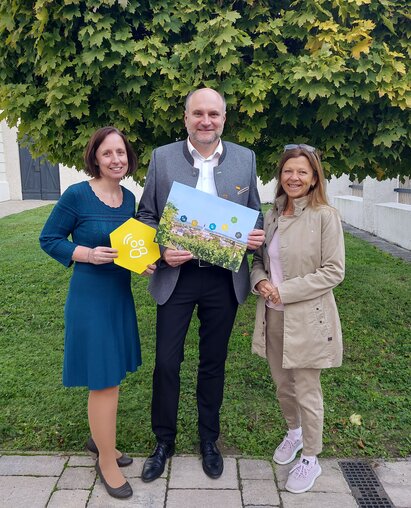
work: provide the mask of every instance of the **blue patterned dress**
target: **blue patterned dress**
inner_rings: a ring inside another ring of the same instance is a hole
[[[141,362],[140,343],[134,302],[131,290],[131,277],[129,271],[112,263],[100,265],[75,262],[65,307],[65,334],[63,380],[65,386],[87,386],[91,391],[119,385],[128,372],[136,371]],[[65,191],[55,206],[40,235],[40,245],[49,255],[67,267],[71,266],[73,253],[77,245],[93,248],[99,246],[110,246],[109,234],[135,214],[135,196],[122,186],[123,201],[120,207],[113,208],[103,203],[95,194],[88,182],[82,182],[71,186]],[[71,235],[72,241],[67,239]]]

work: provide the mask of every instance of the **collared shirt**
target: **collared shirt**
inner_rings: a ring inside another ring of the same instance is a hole
[[[187,142],[189,151],[194,160],[194,167],[199,169],[199,176],[196,189],[218,196],[214,178],[214,167],[218,165],[218,162],[223,150],[221,138],[213,154],[206,158],[201,155],[192,144],[188,138]]]

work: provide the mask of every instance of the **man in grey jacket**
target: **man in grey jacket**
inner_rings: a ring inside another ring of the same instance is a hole
[[[239,302],[243,303],[249,291],[249,276],[247,255],[243,260],[240,270],[236,273],[194,258],[190,252],[161,247],[162,257],[150,281],[149,290],[157,303],[156,348],[156,360],[153,378],[152,412],[152,428],[157,440],[157,445],[153,453],[145,462],[142,475],[143,482],[153,481],[163,473],[167,458],[174,454],[177,429],[177,414],[180,386],[180,366],[184,356],[184,341],[196,304],[200,323],[199,362],[197,386],[198,424],[203,469],[210,478],[219,478],[223,470],[223,459],[216,445],[220,430],[219,413],[223,398],[225,364],[228,343]],[[203,88],[190,93],[186,99],[185,124],[189,139],[157,148],[153,152],[142,196],[136,218],[149,225],[157,228],[172,185],[175,181],[260,211],[260,202],[257,190],[255,156],[254,152],[244,147],[220,140],[226,117],[225,99],[213,89]],[[255,229],[248,234],[247,248],[254,251],[264,242],[264,230]],[[262,228],[261,213],[255,228]]]

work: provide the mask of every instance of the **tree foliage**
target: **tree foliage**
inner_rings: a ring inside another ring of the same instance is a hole
[[[194,88],[208,85],[225,93],[228,107],[225,138],[250,146],[257,152],[259,175],[266,181],[271,178],[283,145],[292,142],[306,142],[320,148],[328,174],[348,173],[361,179],[368,175],[383,178],[411,174],[410,109],[411,103],[409,38],[411,27],[408,0],[234,0],[2,0],[0,4],[0,110],[10,126],[19,125],[20,139],[30,140],[33,155],[45,153],[51,161],[82,167],[81,153],[93,130],[107,124],[114,124],[128,135],[140,157],[139,181],[144,177],[152,147],[185,137],[182,118],[184,97]]]

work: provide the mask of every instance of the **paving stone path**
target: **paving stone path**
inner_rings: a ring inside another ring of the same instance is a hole
[[[135,458],[132,465],[123,469],[134,491],[133,497],[128,500],[116,500],[108,496],[94,469],[94,461],[91,456],[79,455],[0,455],[0,508],[79,508],[131,506],[145,508],[244,508],[274,507],[283,508],[357,508],[357,504],[336,459],[320,459],[323,473],[317,480],[313,489],[308,493],[296,495],[285,491],[284,486],[288,472],[292,465],[278,466],[268,461],[226,456],[223,475],[217,480],[210,479],[203,473],[199,456],[176,456],[169,460],[165,471],[161,478],[149,484],[142,482],[141,475],[144,458]],[[372,465],[388,495],[396,508],[411,508],[411,459],[392,462],[374,461]]]
[[[372,234],[354,227],[346,223],[343,223],[343,229],[350,234],[367,242],[383,251],[392,255],[392,256],[400,258],[406,261],[411,262],[411,251],[402,247],[398,246]]]

